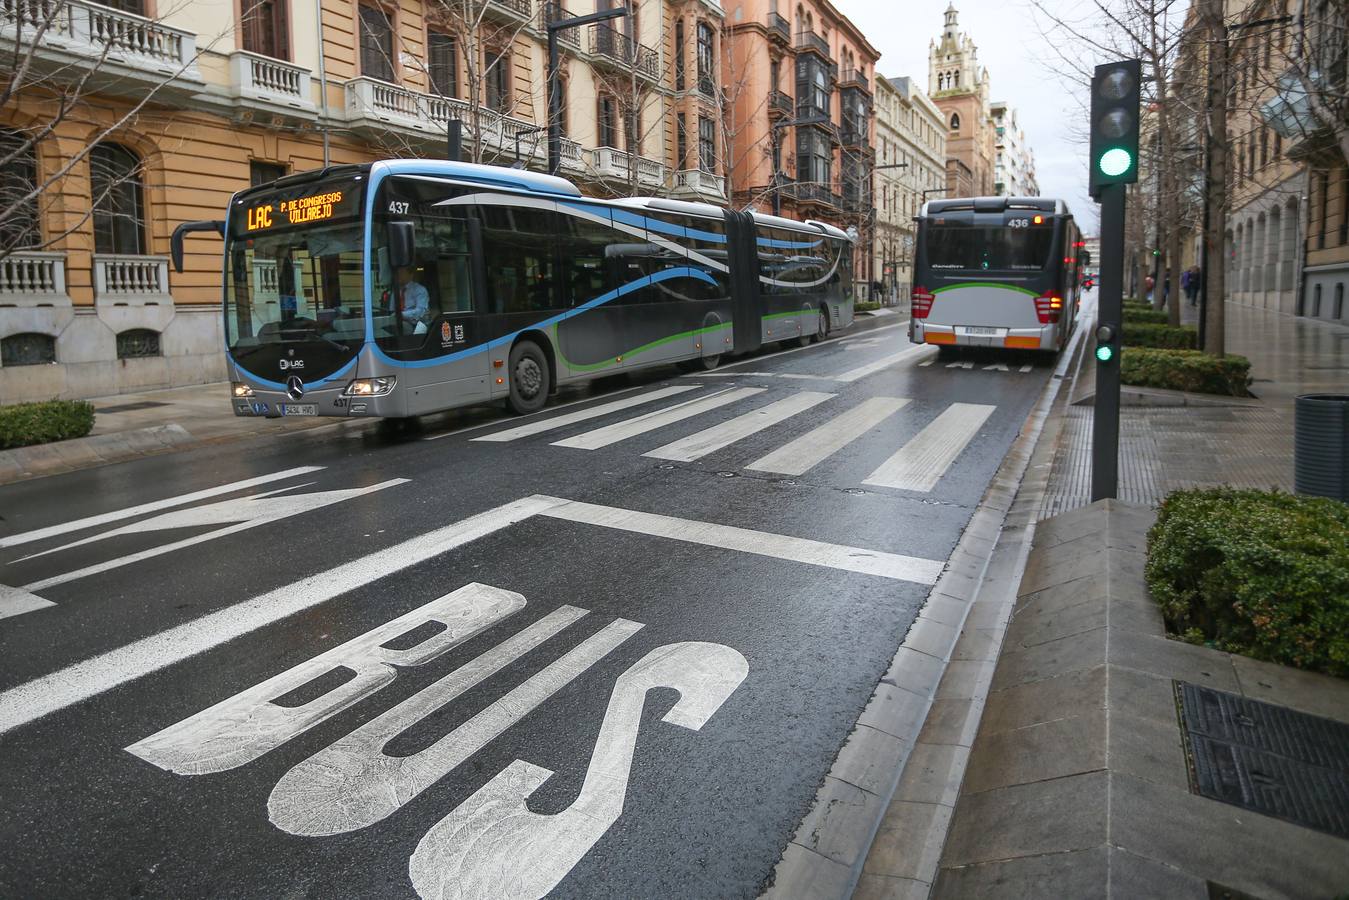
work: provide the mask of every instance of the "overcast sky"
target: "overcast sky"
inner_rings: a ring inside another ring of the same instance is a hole
[[[1033,8],[1024,0],[955,0],[960,29],[970,35],[977,47],[979,63],[990,71],[991,101],[1004,100],[1017,109],[1017,118],[1035,155],[1037,179],[1043,195],[1064,198],[1085,232],[1097,233],[1098,209],[1087,195],[1087,148],[1065,134],[1065,118],[1083,116],[1077,89],[1056,74],[1062,63],[1054,53],[1045,51]],[[901,5],[901,0],[834,0],[835,6],[852,20],[882,54],[877,68],[884,77],[911,76],[922,90],[927,90],[929,41],[940,38],[948,0],[919,0]],[[1072,0],[1044,0],[1047,8],[1081,6]],[[1072,129],[1076,135],[1084,131],[1081,127]]]

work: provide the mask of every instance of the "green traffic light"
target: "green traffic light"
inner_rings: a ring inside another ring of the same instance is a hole
[[[1113,148],[1108,150],[1101,156],[1098,164],[1101,172],[1106,176],[1115,177],[1122,175],[1132,167],[1132,156],[1128,151],[1122,148]]]
[[[1096,348],[1095,355],[1099,362],[1108,362],[1114,357],[1113,348],[1109,345],[1100,345]]]

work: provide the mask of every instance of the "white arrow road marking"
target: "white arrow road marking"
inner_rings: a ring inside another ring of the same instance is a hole
[[[410,481],[403,478],[396,478],[363,488],[318,492],[280,497],[270,496],[273,492],[257,497],[238,498],[200,507],[172,512],[68,545],[74,547],[117,534],[230,522],[237,524],[58,575],[25,585],[26,590],[36,591],[145,560],[177,550],[271,523],[285,518],[395,486]]]
[[[420,897],[447,900],[484,897],[539,898],[551,892],[617,820],[623,811],[641,716],[647,694],[658,687],[679,690],[679,699],[661,721],[698,731],[745,679],[749,667],[744,657],[732,648],[712,643],[685,642],[655,649],[617,678],[579,797],[571,806],[554,816],[530,812],[525,801],[554,773],[525,761],[515,760],[423,836],[409,862],[409,874]]]
[[[67,667],[0,693],[0,734],[211,649],[219,645],[374,582],[386,576],[532,517],[544,508],[566,501],[532,497],[509,503],[323,571],[302,580]]]
[[[909,398],[872,397],[747,466],[750,470],[792,475],[801,475],[871,429],[909,403]]]
[[[154,765],[179,774],[194,775],[221,772],[244,765],[392,683],[397,675],[396,667],[414,667],[433,660],[525,607],[525,599],[519,594],[474,582],[287,670],[126,748],[129,752]],[[345,668],[352,677],[300,706],[280,706],[274,701],[328,673]],[[395,650],[380,646],[429,623],[439,623],[443,628],[412,646]]]
[[[382,820],[440,780],[642,628],[641,624],[618,618],[424,750],[408,756],[389,756],[384,749],[389,742],[522,653],[510,646],[530,629],[431,685],[295,766],[278,782],[268,801],[269,818],[280,829],[298,835],[323,836],[356,830]],[[493,657],[505,647],[509,658]]]
[[[221,485],[215,487],[84,518],[7,537],[0,537],[0,549],[16,546],[145,514],[276,481],[321,471],[322,466],[304,466]]]
[[[0,584],[0,619],[19,615],[56,604],[20,588]]]
[[[732,444],[791,417],[835,396],[834,394],[803,391],[756,409],[723,423],[711,427],[648,452],[643,456],[678,461],[693,461]]]
[[[611,413],[689,391],[699,389],[700,385],[676,385],[588,408],[576,412],[538,420],[514,428],[471,439],[475,441],[492,442],[507,442],[602,416]]]
[[[864,480],[864,484],[922,492],[931,491],[948,468],[963,451],[996,408],[992,405],[953,403]]]

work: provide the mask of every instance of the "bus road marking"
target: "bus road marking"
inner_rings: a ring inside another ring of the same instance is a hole
[[[872,397],[747,466],[748,470],[763,471],[789,475],[801,475],[865,433],[911,402],[908,398]]]
[[[847,383],[853,382],[891,367],[912,361],[916,361],[920,357],[928,355],[931,351],[930,345],[909,346],[903,350],[867,364],[833,376],[834,380]]]
[[[673,385],[632,397],[606,403],[575,412],[550,418],[540,419],[517,427],[470,439],[473,441],[494,442],[508,442],[602,416],[607,414],[697,389],[701,385]]]
[[[953,403],[870,475],[863,484],[921,492],[931,491],[948,468],[963,451],[996,408],[992,405]]]
[[[804,391],[769,404],[646,453],[646,457],[686,462],[693,461],[768,428],[836,396],[835,394]]]
[[[718,408],[763,392],[764,388],[728,388],[712,394],[619,422],[552,443],[552,445],[587,450],[599,449]]]

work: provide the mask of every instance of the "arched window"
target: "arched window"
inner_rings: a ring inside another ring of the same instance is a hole
[[[950,119],[950,130],[957,132],[960,130],[960,120],[958,114],[953,113]]]
[[[36,198],[26,196],[38,186],[36,161],[32,146],[22,149],[26,138],[15,132],[0,130],[0,159],[12,158],[0,172],[0,252],[41,245],[41,236]]]
[[[93,148],[89,155],[91,180],[95,253],[144,255],[146,246],[142,168],[141,160],[131,151],[118,143],[103,143]]]
[[[55,363],[55,338],[49,335],[37,333],[19,333],[0,340],[0,366],[7,367]]]
[[[149,329],[133,329],[117,334],[116,339],[117,359],[123,359],[153,357],[161,356],[160,337],[159,333]]]

